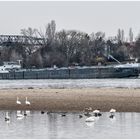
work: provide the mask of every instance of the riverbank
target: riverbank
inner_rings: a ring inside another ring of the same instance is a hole
[[[14,110],[21,109],[26,110],[24,109],[38,110],[59,111],[82,111],[87,107],[92,107],[94,111],[94,109],[101,109],[101,111],[108,111],[112,108],[114,108],[119,112],[140,112],[140,89],[130,88],[132,89],[126,88],[95,88],[63,89],[43,89],[35,88],[33,89],[0,89],[0,110]],[[31,103],[31,105],[26,107],[25,102],[25,97],[28,97],[28,99]],[[16,102],[16,98],[19,97],[20,102],[21,100],[21,105],[17,105]]]

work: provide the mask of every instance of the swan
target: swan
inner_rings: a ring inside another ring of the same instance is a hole
[[[116,110],[114,109],[111,109],[109,112],[112,114],[108,117],[110,118],[114,118]]]
[[[30,104],[31,103],[27,100],[27,96],[26,99],[25,104],[29,106]]]
[[[112,109],[108,112],[113,113],[117,112],[116,111],[115,109]]]
[[[89,122],[94,122],[95,121],[95,117],[93,116],[89,117],[84,121]]]
[[[10,115],[9,117],[8,112],[6,112],[5,119],[5,121],[10,121]]]
[[[21,111],[17,111],[17,116],[16,114],[17,119],[21,119],[25,117],[23,116],[25,115],[21,114]]]
[[[21,102],[19,100],[18,96],[17,99],[16,104],[19,104],[20,106]]]

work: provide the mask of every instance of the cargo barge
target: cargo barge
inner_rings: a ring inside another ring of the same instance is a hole
[[[86,67],[82,67],[76,66],[78,67],[73,67],[65,68],[67,67],[59,68],[54,68],[36,69],[20,69],[16,70],[16,69],[4,72],[4,70],[0,72],[0,79],[38,79],[85,79],[102,78],[122,78],[133,77],[137,77],[139,76],[139,72],[137,68],[129,67],[125,67],[107,66],[98,66]]]

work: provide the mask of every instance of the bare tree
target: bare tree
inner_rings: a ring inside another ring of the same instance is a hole
[[[122,28],[121,33],[121,41],[124,42],[125,38],[124,34],[124,30]]]
[[[129,30],[129,40],[131,44],[133,41],[133,32],[131,27]]]
[[[96,39],[103,38],[105,37],[105,33],[100,31],[96,33],[95,34]]]
[[[55,37],[56,25],[54,20],[53,20],[49,23],[48,24],[46,28],[46,36],[48,40],[48,42],[50,42],[54,41]]]
[[[37,36],[38,30],[37,29],[33,29],[30,27],[27,29],[21,29],[21,34],[26,38],[28,39],[24,41],[29,41],[30,43],[30,45],[26,46],[25,47],[25,51],[27,55],[30,55],[36,51],[38,47],[34,45],[34,39],[38,37]]]
[[[117,36],[118,42],[120,42],[122,38],[121,31],[121,29],[118,29],[118,33]]]

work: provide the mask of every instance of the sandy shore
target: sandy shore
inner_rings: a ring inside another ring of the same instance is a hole
[[[94,111],[94,109],[101,109],[101,111],[108,111],[112,108],[114,108],[119,112],[140,112],[140,89],[136,89],[110,88],[111,89],[105,88],[94,88],[90,89],[84,88],[86,89],[1,89],[0,92],[0,109],[3,110],[29,109],[34,110],[39,110],[60,111],[82,111],[86,107],[92,107]],[[28,97],[28,99],[31,103],[31,105],[26,107],[25,102],[25,97]],[[22,104],[17,106],[16,101],[17,96],[18,96]]]

